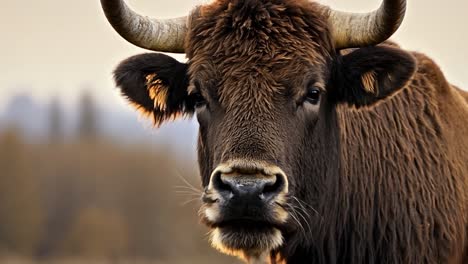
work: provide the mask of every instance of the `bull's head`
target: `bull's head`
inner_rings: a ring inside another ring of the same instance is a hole
[[[132,104],[152,118],[157,126],[168,120],[196,114],[200,125],[198,147],[199,163],[204,191],[203,195],[202,219],[212,230],[211,240],[215,247],[225,252],[250,258],[280,250],[291,237],[312,235],[316,222],[311,207],[317,208],[319,216],[325,209],[317,204],[328,189],[326,177],[332,175],[338,165],[338,149],[336,105],[343,104],[356,108],[370,106],[391,95],[404,86],[414,72],[414,61],[410,55],[390,45],[373,46],[384,41],[394,33],[402,22],[406,5],[405,0],[387,0],[375,13],[357,14],[339,12],[307,0],[218,0],[211,4],[196,8],[189,17],[165,20],[151,20],[134,13],[120,0],[101,0],[107,17],[116,30],[127,40],[138,46],[156,51],[185,52],[188,58],[188,64],[181,63],[165,55],[155,53],[139,55],[122,62],[115,72],[117,85]],[[342,53],[338,51],[346,48],[358,48]]]

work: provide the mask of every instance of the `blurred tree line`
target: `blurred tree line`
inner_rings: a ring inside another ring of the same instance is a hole
[[[22,132],[12,127],[0,132],[0,255],[18,255],[41,259],[63,257],[119,259],[130,258],[139,258],[161,260],[165,263],[198,263],[223,263],[227,260],[209,247],[205,234],[207,230],[198,223],[197,209],[199,205],[197,197],[185,181],[193,182],[199,187],[195,162],[191,160],[181,160],[172,153],[169,146],[152,149],[144,145],[125,145],[111,141],[99,132],[99,119],[91,96],[86,94],[82,96],[77,136],[72,140],[64,140],[61,109],[58,101],[52,101],[49,110],[49,141],[40,143],[29,143],[21,136]],[[183,204],[191,199],[195,199],[193,203]]]

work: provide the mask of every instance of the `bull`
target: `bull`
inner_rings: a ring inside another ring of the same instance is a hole
[[[147,18],[134,12],[121,0],[100,0],[110,23],[123,38],[142,48],[163,52],[185,53],[189,62],[183,63],[161,53],[150,53],[134,56],[122,62],[115,71],[116,84],[131,104],[151,118],[156,126],[180,117],[196,115],[199,123],[198,159],[203,189],[201,219],[211,230],[210,243],[220,251],[251,261],[266,259],[275,263],[468,263],[468,95],[449,83],[437,65],[424,54],[406,51],[388,40],[401,24],[405,14],[406,0],[385,0],[375,12],[359,14],[337,11],[313,1],[299,0],[219,0],[193,9],[189,16],[164,20]]]

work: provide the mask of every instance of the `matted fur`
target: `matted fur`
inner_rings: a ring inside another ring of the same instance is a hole
[[[287,263],[468,263],[468,94],[449,84],[435,63],[422,54],[406,52],[393,43],[339,52],[335,52],[323,8],[307,0],[219,0],[209,5],[200,7],[194,12],[186,42],[188,65],[175,63],[160,56],[149,64],[133,62],[122,63],[116,74],[119,85],[131,101],[151,110],[159,124],[167,120],[168,114],[192,114],[195,104],[189,93],[200,93],[208,103],[197,111],[200,128],[198,151],[203,187],[208,185],[211,173],[217,165],[232,159],[259,160],[279,166],[288,176],[289,196],[298,198],[308,211],[298,220],[307,228],[302,229],[292,221],[283,226],[281,233],[285,243],[271,253],[271,263],[283,261]],[[158,102],[156,109],[168,104],[173,108],[160,113],[154,111],[154,98],[160,98],[145,87],[144,79],[149,73],[164,77],[171,98],[166,102]],[[319,105],[312,106],[303,100],[311,86],[323,92]],[[132,75],[126,65],[131,65]]]

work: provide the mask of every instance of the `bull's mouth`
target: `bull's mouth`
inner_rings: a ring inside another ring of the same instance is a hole
[[[280,225],[269,221],[249,219],[237,219],[235,220],[229,220],[214,224],[213,226],[225,230],[231,230],[235,232],[262,232],[267,231],[274,228],[280,229],[281,227]]]
[[[225,253],[233,255],[240,255],[248,258],[253,257],[257,257],[280,247],[283,243],[283,238],[280,225],[266,221],[260,221],[239,219],[241,220],[230,220],[213,225],[213,230],[211,236],[212,245],[219,250]]]

